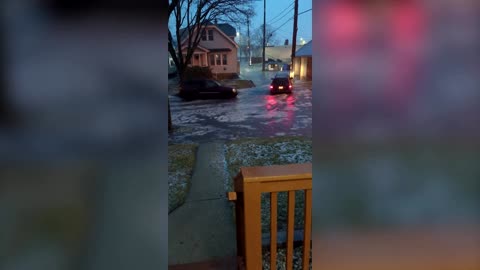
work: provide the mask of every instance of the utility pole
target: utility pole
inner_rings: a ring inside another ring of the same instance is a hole
[[[266,38],[266,0],[264,0],[264,15],[263,32],[263,43],[262,60],[262,71],[265,71],[265,56]]]
[[[251,58],[250,35],[249,26],[250,24],[249,15],[247,15],[247,37],[248,35],[247,40],[247,47],[248,53],[249,63],[250,67],[252,65]]]
[[[294,11],[294,22],[293,29],[292,48],[291,60],[292,64],[292,70],[294,70],[294,60],[296,49],[297,31],[298,10],[298,0],[295,0]]]

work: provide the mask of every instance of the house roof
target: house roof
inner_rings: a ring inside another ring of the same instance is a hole
[[[209,52],[210,50],[206,48],[202,47],[204,46],[197,45],[196,49],[197,49],[201,50],[205,52]],[[182,46],[182,50],[186,48],[188,46],[184,45]]]
[[[208,50],[211,52],[228,52],[233,51],[229,48],[212,48]]]
[[[222,24],[216,24],[217,27],[228,36],[231,37],[237,36],[236,35],[236,29],[232,26],[230,24],[224,23],[220,23]]]
[[[310,41],[304,45],[299,49],[296,51],[295,55],[296,57],[305,56],[312,56],[312,41]]]
[[[215,26],[226,35],[230,37],[235,37],[236,35],[236,30],[234,27],[227,23],[213,24],[215,23],[208,23],[205,25],[210,26]],[[181,40],[183,40],[187,38],[188,34],[188,32],[186,28],[181,28],[183,29],[180,29],[181,36]]]

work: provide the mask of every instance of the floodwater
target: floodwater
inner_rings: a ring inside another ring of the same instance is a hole
[[[286,94],[270,95],[268,85],[245,89],[240,89],[238,95],[235,99],[219,100],[221,99],[186,101],[176,96],[170,96],[170,102],[172,122],[175,127],[169,138],[171,142],[200,142],[226,140],[253,137],[298,136],[304,136],[311,137],[312,121],[311,82],[297,82],[291,95]]]

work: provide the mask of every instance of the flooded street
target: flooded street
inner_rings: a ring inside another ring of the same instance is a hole
[[[170,96],[170,101],[172,120],[175,129],[169,138],[171,142],[202,142],[220,140],[227,140],[252,137],[297,136],[304,136],[311,137],[312,127],[312,119],[311,82],[295,82],[293,95],[284,94],[270,95],[268,85],[259,86],[254,88],[240,89],[237,98],[228,100],[205,100],[185,101],[176,96]]]

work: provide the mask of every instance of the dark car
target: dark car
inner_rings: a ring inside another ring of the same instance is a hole
[[[214,80],[208,79],[195,79],[183,82],[180,89],[180,96],[187,99],[206,98],[232,98],[236,97],[238,93],[236,89],[231,87],[223,86],[218,82]]]
[[[292,93],[293,87],[293,83],[291,78],[290,77],[288,72],[280,72],[276,74],[276,75],[272,80],[271,84],[270,85],[270,93],[272,94],[284,92],[285,93]]]

